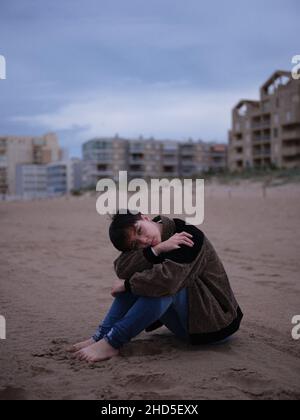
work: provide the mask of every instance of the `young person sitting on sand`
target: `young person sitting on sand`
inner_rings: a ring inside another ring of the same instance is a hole
[[[114,262],[115,271],[120,280],[116,280],[111,293],[115,298],[106,316],[91,339],[75,345],[71,349],[80,360],[95,362],[109,359],[119,354],[119,349],[144,330],[150,332],[164,325],[181,340],[192,345],[197,345],[221,342],[235,333],[239,328],[243,315],[233,293],[223,265],[214,248],[203,232],[192,225],[188,225],[182,220],[159,216],[152,219],[140,213],[135,214],[127,210],[127,214],[118,214],[113,217],[109,230],[111,242],[122,253]]]

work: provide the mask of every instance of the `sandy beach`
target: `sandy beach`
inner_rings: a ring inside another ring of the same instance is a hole
[[[205,223],[200,227],[212,242],[221,257],[236,295],[245,315],[240,332],[229,343],[217,346],[193,347],[181,343],[164,327],[151,333],[144,332],[124,347],[117,358],[91,366],[73,359],[65,350],[67,346],[90,336],[107,311],[113,299],[110,294],[112,281],[116,278],[112,263],[118,254],[108,240],[109,218],[95,213],[96,197],[75,197],[27,202],[0,202],[0,314],[6,317],[8,339],[0,341],[0,399],[171,399],[300,399],[300,341],[292,340],[292,316],[300,315],[300,254],[300,185],[288,185],[269,188],[264,198],[261,185],[245,182],[238,186],[211,185],[206,187]]]

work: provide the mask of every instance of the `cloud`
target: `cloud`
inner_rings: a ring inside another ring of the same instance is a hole
[[[0,106],[1,110],[0,121],[1,131],[24,133],[51,130],[57,131],[63,144],[78,149],[81,142],[93,136],[118,134],[129,136],[138,135],[179,138],[191,137],[227,141],[227,131],[230,126],[231,109],[242,96],[257,99],[259,86],[277,69],[291,69],[291,57],[298,53],[297,35],[299,10],[299,0],[270,0],[249,2],[212,0],[208,2],[189,0],[188,5],[181,0],[152,0],[148,3],[137,0],[88,0],[83,4],[81,0],[65,0],[61,2],[48,2],[47,6],[35,0],[27,0],[25,5],[17,0],[3,0],[1,4],[0,25],[1,53],[7,57],[8,79],[1,85]]]
[[[137,137],[141,134],[158,138],[202,138],[206,140],[214,139],[222,141],[227,141],[227,132],[230,127],[231,110],[241,97],[240,91],[206,91],[194,89],[185,81],[178,84],[174,82],[168,83],[158,83],[147,85],[138,84],[131,87],[90,92],[81,95],[77,100],[62,106],[55,112],[38,114],[33,116],[15,116],[14,121],[25,123],[34,126],[39,126],[46,130],[60,131],[73,130],[79,130],[78,141],[83,141],[95,136],[111,136],[117,133],[123,136]],[[254,99],[258,94],[257,89],[253,89],[244,95]],[[83,96],[89,99],[82,100]]]

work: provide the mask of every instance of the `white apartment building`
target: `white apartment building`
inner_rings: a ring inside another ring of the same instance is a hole
[[[16,195],[21,197],[30,199],[35,198],[42,198],[47,196],[47,165],[29,164],[18,164],[16,167]]]
[[[71,192],[72,191],[77,191],[82,188],[81,173],[81,161],[77,159],[71,160],[52,163],[47,165],[47,192],[49,196],[63,195]]]

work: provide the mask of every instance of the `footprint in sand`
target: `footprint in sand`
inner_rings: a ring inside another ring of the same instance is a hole
[[[128,374],[126,380],[120,382],[124,388],[124,389],[132,391],[156,391],[160,390],[165,391],[169,390],[173,387],[174,379],[164,373],[151,373],[142,375],[136,374]]]
[[[42,366],[31,366],[32,374],[33,377],[37,376],[53,374],[55,373],[54,371],[49,369]]]
[[[121,351],[121,356],[127,357],[152,356],[158,356],[162,357],[166,356],[171,358],[173,357],[173,353],[177,351],[179,347],[183,344],[174,335],[169,336],[169,331],[166,335],[162,334],[157,334],[157,339],[153,340],[149,339],[132,341],[129,345],[123,347]],[[186,346],[185,342],[183,345]]]
[[[263,377],[258,373],[254,371],[250,371],[246,369],[232,369],[223,377],[226,377],[226,380],[231,382],[241,391],[246,394],[254,396],[259,396],[270,395],[273,391],[273,387],[274,383],[271,379],[267,379]]]
[[[276,400],[281,399],[288,400],[290,399],[295,400],[299,399],[299,393],[292,390],[287,389],[283,389],[277,386],[272,379],[267,379],[261,375],[256,372],[250,371],[246,369],[242,369],[239,371],[234,369],[230,369],[230,372],[226,376],[226,380],[229,381],[243,393],[249,397],[261,400]]]

